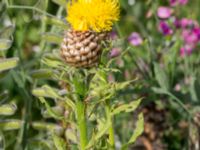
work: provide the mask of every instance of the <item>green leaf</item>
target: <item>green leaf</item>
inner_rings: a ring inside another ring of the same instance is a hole
[[[141,135],[143,133],[144,127],[144,120],[143,115],[141,112],[138,117],[138,120],[136,124],[135,132],[134,133],[131,137],[128,143],[131,144],[136,141],[137,137]]]
[[[138,117],[138,120],[136,124],[136,127],[133,134],[128,142],[129,143],[124,144],[121,149],[122,150],[126,150],[130,144],[133,144],[139,136],[143,133],[144,127],[144,120],[143,115],[141,112]]]
[[[64,107],[58,106],[54,106],[56,107],[51,107],[51,109],[56,115],[61,117],[62,115],[63,117],[64,111]],[[42,114],[44,118],[51,118],[52,117],[50,113],[49,115],[49,111],[45,110]]]
[[[38,70],[35,70],[30,73],[30,75],[34,78],[38,79],[45,78],[51,78],[53,76],[54,72],[52,70],[46,69],[42,69]]]
[[[32,94],[37,97],[46,97],[56,99],[57,98],[61,98],[58,94],[58,90],[54,89],[47,85],[43,85],[45,86],[42,86],[42,88],[37,88],[32,90]]]
[[[164,89],[155,87],[152,87],[152,89],[155,93],[160,94],[167,94],[169,92]]]
[[[39,130],[44,130],[53,132],[58,135],[62,135],[64,131],[64,129],[60,126],[52,123],[40,122],[32,122],[32,124],[31,124],[34,129]]]
[[[15,29],[14,25],[10,25],[10,26],[3,28],[0,32],[0,39],[7,39],[11,37]]]
[[[67,4],[66,0],[52,0],[53,2],[63,7],[66,7]]]
[[[19,60],[18,58],[11,58],[7,59],[4,59],[0,60],[0,72],[10,69],[16,67]]]
[[[49,115],[58,120],[61,120],[65,117],[61,116],[55,112],[49,104],[43,97],[39,97],[40,101],[45,104],[45,106]]]
[[[47,24],[48,24],[60,27],[66,30],[70,27],[68,26],[61,20],[60,19],[47,17],[45,15],[44,20]]]
[[[7,90],[5,90],[0,93],[0,97],[1,103],[5,100],[3,99],[7,99],[9,96],[9,94]]]
[[[46,41],[50,43],[52,43],[60,45],[61,42],[62,44],[63,37],[57,35],[52,33],[43,33],[42,36],[42,38]]]
[[[50,54],[49,54],[45,55],[45,56],[42,60],[43,63],[50,67],[57,68],[61,68],[59,67],[63,65],[63,64],[59,59],[54,56]]]
[[[193,77],[191,80],[190,85],[190,89],[189,87],[191,98],[192,101],[197,102],[200,100],[200,92],[199,94],[200,89],[200,85],[199,81],[195,78]]]
[[[75,130],[71,129],[66,129],[65,134],[65,136],[66,138],[74,143],[78,143],[78,140],[77,139]]]
[[[16,83],[17,86],[18,84],[18,87],[23,88],[24,88],[26,80],[25,75],[24,77],[24,72],[16,70],[15,72],[15,70],[11,70],[11,73],[12,77]]]
[[[165,71],[163,71],[165,70],[161,68],[159,64],[155,63],[154,64],[154,71],[156,79],[162,89],[164,89],[168,91],[170,86],[169,84],[169,80],[167,75]]]
[[[29,139],[31,138],[29,138],[27,145],[27,150],[50,150],[55,149],[54,145],[53,145],[52,141],[43,139],[41,138],[42,139],[38,138],[37,139],[35,138]]]
[[[119,83],[116,83],[112,85],[115,87],[115,90],[121,90],[125,88],[131,84],[133,82],[137,80],[138,79],[134,79],[134,80],[127,81]]]
[[[111,123],[110,119],[105,120],[107,121],[98,119],[97,122],[98,120],[98,129],[97,133],[93,133],[93,135],[89,142],[88,141],[88,146],[87,144],[86,149],[88,149],[92,147],[102,136],[106,134],[109,129],[111,125]]]
[[[5,146],[6,148],[5,138],[2,132],[0,130],[0,150],[5,150],[6,149]]]
[[[0,3],[0,18],[3,16],[6,10],[6,3],[4,1]]]
[[[12,44],[12,41],[7,39],[0,39],[0,52],[2,50],[6,50],[10,48]]]
[[[74,102],[70,99],[66,97],[65,98],[63,98],[67,100],[65,101],[68,106],[74,111],[76,110],[76,107]]]
[[[53,134],[53,140],[55,145],[57,149],[58,150],[66,150],[66,146],[67,147],[65,142],[64,139],[63,139],[55,134]]]
[[[22,125],[23,122],[20,120],[2,120],[4,121],[0,120],[0,130],[13,130],[20,129]]]
[[[0,115],[9,115],[7,116],[12,115],[16,112],[17,109],[17,106],[14,104],[6,104],[4,105],[0,105]]]
[[[113,109],[111,112],[112,115],[116,115],[122,113],[128,113],[133,111],[138,107],[141,102],[141,99],[135,101],[133,101],[128,104],[123,104]]]

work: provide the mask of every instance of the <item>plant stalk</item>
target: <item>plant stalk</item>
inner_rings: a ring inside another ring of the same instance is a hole
[[[107,119],[109,119],[111,124],[109,130],[108,135],[109,133],[109,138],[108,141],[109,139],[109,143],[110,145],[112,150],[116,149],[115,148],[115,141],[114,132],[113,121],[113,117],[111,116],[110,103],[108,102],[106,102],[106,108],[105,106]]]
[[[79,131],[80,137],[80,148],[81,150],[85,150],[88,142],[87,131],[87,125],[86,110],[86,106],[84,102],[85,101],[79,100],[77,100],[76,104],[77,114],[76,112],[77,116],[77,119]]]

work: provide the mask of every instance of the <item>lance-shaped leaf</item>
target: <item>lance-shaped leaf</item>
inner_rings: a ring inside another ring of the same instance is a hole
[[[5,150],[6,149],[5,146],[6,148],[5,138],[2,132],[0,130],[0,148],[1,150]]]
[[[14,104],[7,104],[3,105],[0,105],[0,115],[12,115],[16,112],[17,108],[18,107]]]
[[[67,1],[65,0],[52,0],[53,2],[63,7],[66,7]]]
[[[40,79],[43,78],[51,78],[52,77],[54,72],[52,70],[46,69],[42,69],[38,70],[35,70],[30,73],[30,75],[34,78]]]
[[[65,117],[61,116],[55,112],[49,104],[43,97],[39,97],[40,101],[45,104],[45,106],[49,115],[58,120],[61,120]]]
[[[113,84],[113,86],[115,89],[116,90],[121,90],[125,88],[131,84],[132,83],[136,81],[137,79],[136,77],[136,79],[128,81],[117,83]]]
[[[43,139],[41,138],[42,139],[36,138],[38,139],[34,138],[33,139],[29,139],[27,145],[27,149],[31,149],[35,150],[33,149],[40,150],[50,150],[55,149],[53,144],[52,141]]]
[[[74,143],[78,143],[78,140],[76,135],[76,131],[73,129],[66,129],[65,131],[65,135],[66,139],[67,139]]]
[[[64,129],[60,126],[52,123],[40,122],[32,122],[31,126],[35,129],[38,130],[44,130],[48,131],[53,132],[58,135],[62,135],[64,133]]]
[[[160,64],[154,63],[154,71],[156,79],[159,84],[161,88],[167,91],[169,90],[170,85],[169,84],[169,80],[167,75],[165,71],[164,72],[164,68],[163,70],[159,65]]]
[[[67,97],[65,97],[66,101],[65,100],[67,106],[68,105],[74,112],[76,109],[75,104],[72,100]]]
[[[1,103],[10,96],[9,95],[9,94],[7,90],[5,90],[1,93],[0,94],[0,101]]]
[[[66,146],[67,148],[66,143],[63,138],[60,137],[55,134],[53,134],[53,140],[55,145],[57,149],[58,150],[66,150]]]
[[[58,106],[53,107],[51,108],[53,112],[57,115],[61,117],[62,116],[64,115],[64,107]],[[51,118],[52,117],[50,113],[49,115],[49,111],[45,110],[42,114],[44,118]]]
[[[23,123],[23,121],[19,120],[2,120],[4,121],[0,120],[0,130],[13,130],[20,129]]]
[[[60,61],[62,60],[60,60],[56,57],[50,54],[46,54],[42,60],[42,64],[43,63],[50,67],[57,68],[61,68],[59,67],[63,65],[64,64]]]
[[[51,43],[60,45],[60,43],[61,43],[63,38],[62,37],[52,33],[43,33],[42,36],[43,39],[48,42]]]
[[[52,18],[45,16],[44,19],[44,21],[48,24],[57,26],[62,28],[66,30],[69,28],[63,21],[57,18]]]
[[[111,125],[111,123],[110,119],[105,120],[107,121],[98,119],[98,129],[97,133],[93,133],[92,137],[88,144],[86,148],[88,149],[92,147],[102,136],[106,134],[108,130]]]
[[[13,25],[9,25],[11,26],[8,26],[4,28],[0,31],[0,38],[3,39],[7,39],[11,37],[15,29],[15,26]]]
[[[7,59],[1,59],[0,62],[0,72],[10,69],[16,67],[19,60],[18,58],[11,58]]]
[[[12,41],[7,39],[0,39],[0,52],[2,50],[6,50],[10,48],[12,44]]]
[[[136,127],[133,134],[128,142],[129,143],[124,144],[121,149],[122,150],[126,150],[130,144],[133,144],[139,136],[143,133],[144,127],[144,120],[143,115],[141,112],[138,117],[138,120],[136,124]]]
[[[47,85],[45,85],[41,88],[37,88],[32,90],[32,94],[35,96],[40,97],[44,97],[56,99],[57,98],[61,98],[58,94],[58,90],[56,89],[54,89]]]
[[[6,11],[6,3],[4,1],[0,3],[0,18],[3,16]]]
[[[120,105],[115,108],[112,109],[111,113],[112,115],[116,115],[121,113],[124,112],[122,113],[126,112],[126,113],[134,111],[139,105],[141,103],[141,99],[138,100],[134,101],[133,101],[128,104],[124,104]]]

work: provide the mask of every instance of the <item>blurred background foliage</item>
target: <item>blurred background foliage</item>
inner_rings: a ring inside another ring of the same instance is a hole
[[[171,27],[176,18],[180,19],[185,18],[191,19],[200,24],[200,1],[196,0],[190,1],[185,5],[170,6],[170,2],[161,0],[120,0],[121,8],[121,20],[115,26],[113,30],[114,46],[112,50],[114,57],[111,65],[119,69],[122,73],[113,73],[109,75],[109,81],[121,81],[139,78],[131,87],[119,93],[119,100],[128,102],[139,97],[143,97],[142,106],[138,111],[143,111],[145,119],[145,128],[144,133],[131,148],[132,149],[162,150],[166,149],[173,150],[187,149],[196,150],[200,147],[200,139],[199,135],[200,131],[200,97],[199,93],[200,87],[200,62],[199,43],[196,44],[194,49],[191,54],[182,56],[180,54],[180,49],[185,42],[182,38],[181,30],[172,26],[173,34],[166,35],[161,32],[159,28],[160,22],[164,21],[158,17],[158,8],[162,6],[169,7],[173,10],[172,15],[165,20]],[[32,90],[45,84],[54,87],[59,87],[57,81],[52,78],[55,70],[45,69],[44,58],[51,58],[53,54],[57,57],[59,48],[63,35],[63,29],[67,29],[68,25],[65,19],[66,13],[65,8],[66,0],[1,0],[0,3],[0,148],[9,150],[14,149],[39,149],[43,150],[52,148],[53,143],[46,142],[49,137],[47,133],[44,129],[48,129],[46,124],[36,124],[37,127],[34,128],[33,122],[41,121],[39,122],[53,123],[54,119],[44,119],[42,113],[45,109],[44,107],[32,93]],[[135,113],[130,115],[124,114],[117,116],[115,125],[118,137],[126,141],[132,131],[127,129],[133,129],[134,123]],[[129,37],[133,32],[139,34],[142,41],[139,45],[135,45],[130,42]],[[119,124],[123,124],[123,128],[119,128]],[[36,130],[39,125],[40,130]]]

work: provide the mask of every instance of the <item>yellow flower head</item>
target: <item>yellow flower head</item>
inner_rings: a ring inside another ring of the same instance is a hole
[[[71,25],[74,30],[84,31],[88,30],[92,30],[97,32],[110,31],[112,28],[114,21],[117,21],[119,18],[120,12],[118,0],[72,0],[71,2],[67,4],[67,9],[68,13],[67,20]]]

